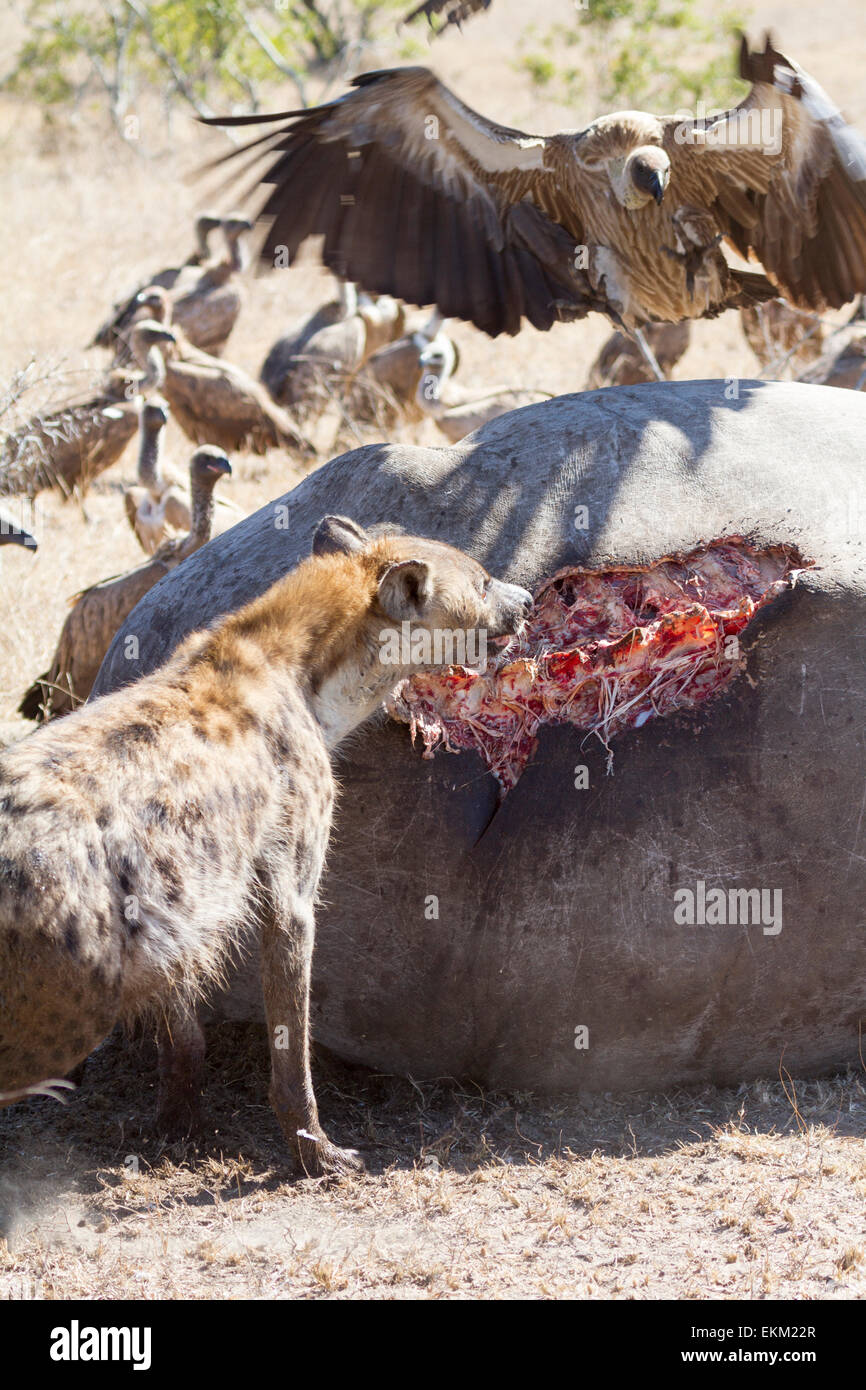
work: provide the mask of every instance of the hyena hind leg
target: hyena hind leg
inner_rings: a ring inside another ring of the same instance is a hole
[[[281,1128],[301,1171],[311,1176],[348,1174],[363,1171],[363,1161],[354,1150],[340,1148],[330,1142],[320,1124],[310,1070],[309,1035],[309,996],[314,934],[313,907],[300,903],[291,888],[284,896],[270,875],[260,877],[260,893],[257,910],[261,924],[261,961],[263,989],[272,1067],[270,1099]]]
[[[158,1132],[169,1139],[182,1139],[198,1132],[202,1123],[200,1095],[204,1079],[205,1039],[194,1006],[184,1001],[177,1000],[164,1004],[157,1028],[158,1072],[158,1092],[156,1121]]]

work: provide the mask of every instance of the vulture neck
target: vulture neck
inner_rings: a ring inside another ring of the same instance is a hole
[[[190,551],[200,548],[210,540],[214,513],[214,490],[216,478],[203,479],[195,475],[191,478],[191,518],[189,535]]]
[[[339,303],[342,319],[349,319],[357,313],[358,307],[358,295],[356,285],[352,282],[345,281],[340,283],[339,292]]]
[[[240,235],[230,238],[229,243],[229,252],[228,261],[230,269],[234,272],[241,272],[245,266],[245,259]]]
[[[438,419],[450,408],[448,402],[443,399],[443,387],[446,383],[448,378],[444,369],[432,370],[425,368],[422,373],[416,392],[416,401],[423,412],[434,419]]]
[[[141,484],[151,490],[158,490],[163,484],[162,461],[163,428],[154,429],[142,429],[138,461],[138,479]]]
[[[166,375],[165,360],[158,347],[154,345],[149,348],[145,357],[144,374],[140,384],[142,391],[152,388],[160,389],[164,386]]]
[[[190,258],[188,264],[195,265],[202,265],[206,263],[211,253],[210,250],[209,239],[213,229],[212,223],[199,218],[196,223],[196,251]]]

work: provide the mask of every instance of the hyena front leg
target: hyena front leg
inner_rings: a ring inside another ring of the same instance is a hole
[[[320,1124],[310,1071],[309,1048],[309,994],[314,935],[313,905],[299,900],[293,886],[284,889],[271,873],[260,877],[261,958],[263,991],[272,1065],[270,1099],[283,1132],[303,1170],[310,1175],[351,1173],[363,1170],[363,1162],[354,1150],[340,1149],[329,1141]]]
[[[201,1125],[200,1095],[204,1077],[205,1039],[193,1005],[176,1000],[165,1003],[157,1028],[158,1072],[157,1129],[160,1134],[173,1139],[184,1138],[198,1131]]]

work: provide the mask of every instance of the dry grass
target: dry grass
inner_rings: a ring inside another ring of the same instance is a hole
[[[92,1059],[84,1086],[64,1108],[40,1099],[0,1113],[0,1294],[11,1297],[460,1298],[496,1297],[839,1298],[866,1294],[864,1077],[798,1083],[795,1110],[777,1081],[726,1091],[560,1102],[376,1077],[320,1058],[320,1103],[335,1141],[358,1144],[368,1160],[369,1176],[329,1186],[290,1179],[265,1092],[264,1031],[225,1025],[212,1034],[209,1131],[199,1147],[165,1149],[151,1135],[153,1060],[148,1049],[113,1039]],[[221,141],[179,116],[170,149],[147,161],[109,137],[94,111],[83,110],[76,125],[45,131],[37,113],[0,95],[0,260],[6,267],[0,389],[32,359],[40,375],[64,372],[63,393],[89,386],[105,357],[83,349],[113,298],[189,250],[191,216],[203,195],[182,176]],[[140,561],[140,553],[121,515],[120,488],[134,474],[134,448],[81,500],[41,496],[36,521],[42,548],[35,558],[8,546],[0,554],[0,604],[5,638],[0,666],[0,741],[26,732],[14,709],[23,690],[48,663],[71,593]],[[440,41],[430,57],[442,75],[489,115],[534,130],[577,124],[593,113],[540,103],[511,66],[528,16],[520,0],[498,0],[494,15]],[[597,319],[496,342],[458,326],[462,383],[485,389],[495,383],[564,391],[580,389],[608,326]],[[753,32],[768,23],[861,126],[866,126],[861,58],[866,22],[860,0],[840,0],[828,25],[820,6],[753,5]],[[249,282],[248,302],[227,354],[254,374],[274,338],[331,292],[328,277],[311,265]],[[751,375],[756,367],[734,314],[697,326],[677,377]],[[301,476],[296,462],[276,452],[264,459],[239,456],[227,494],[249,511],[292,486]],[[545,26],[563,20],[569,0],[544,0],[531,17]],[[154,105],[139,112],[149,148],[163,144]],[[398,429],[394,437],[439,444],[434,425]],[[190,445],[173,431],[170,452],[185,463]],[[57,385],[48,382],[31,396],[38,406]]]
[[[0,1114],[0,1297],[243,1298],[849,1298],[866,1296],[866,1253],[862,1215],[866,1186],[866,1088],[862,1075],[797,1083],[799,1123],[779,1083],[580,1101],[489,1094],[451,1082],[416,1084],[319,1059],[317,1080],[322,1109],[334,1139],[359,1145],[368,1161],[368,1174],[330,1184],[292,1177],[266,1095],[267,1057],[263,1029],[227,1024],[212,1030],[207,1132],[197,1145],[165,1147],[151,1135],[153,1049],[115,1036],[91,1059],[82,1088],[65,1108],[39,1099]]]

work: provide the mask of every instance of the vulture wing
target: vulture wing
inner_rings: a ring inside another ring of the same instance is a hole
[[[712,210],[724,232],[742,255],[755,254],[787,298],[799,307],[814,310],[843,305],[866,288],[866,140],[847,123],[818,84],[794,63],[775,50],[768,36],[764,50],[752,53],[743,38],[739,73],[754,84],[740,106],[710,121],[664,120],[664,143],[673,164],[668,198]]]
[[[463,21],[489,8],[492,0],[424,0],[403,17],[400,24],[406,24],[423,15],[428,21],[435,34],[439,34],[452,25],[462,28]],[[442,22],[438,30],[434,22],[435,16],[442,16]]]
[[[207,124],[238,125],[280,120],[289,122],[217,161],[216,165],[249,152],[249,167],[265,157],[269,162],[254,182],[273,186],[258,215],[269,224],[260,253],[265,264],[291,263],[307,237],[323,235],[323,261],[341,277],[418,305],[437,304],[442,314],[471,321],[490,335],[518,332],[522,316],[544,330],[565,311],[573,318],[603,306],[594,294],[584,273],[575,269],[575,246],[584,242],[579,213],[560,185],[554,167],[561,138],[531,136],[488,120],[465,105],[425,67],[407,67],[364,74],[353,81],[354,91],[318,108],[266,117],[213,118]]]

